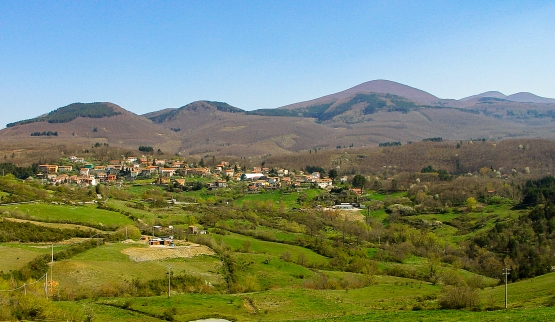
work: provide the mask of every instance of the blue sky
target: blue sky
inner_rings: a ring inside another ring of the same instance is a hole
[[[73,102],[110,101],[138,114],[170,107],[178,107],[200,99],[223,101],[242,109],[273,108],[334,93],[373,79],[388,79],[421,89],[442,98],[460,98],[495,89],[507,94],[524,91],[555,99],[555,1],[285,1],[34,1],[2,0],[0,7],[0,128],[7,123],[37,116]]]

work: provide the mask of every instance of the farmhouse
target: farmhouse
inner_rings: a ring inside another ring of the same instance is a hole
[[[331,179],[327,178],[323,179],[320,179],[316,181],[317,184],[319,188],[324,189],[328,188],[333,186],[333,181]]]
[[[215,184],[216,187],[221,188],[226,188],[228,186],[226,181],[224,180],[217,180]]]
[[[158,170],[159,174],[162,176],[166,177],[170,177],[174,175],[176,170],[175,168],[164,168],[160,167]]]
[[[148,240],[150,246],[173,246],[173,238],[152,238]]]
[[[39,171],[46,173],[57,173],[58,171],[58,166],[56,165],[38,165]]]

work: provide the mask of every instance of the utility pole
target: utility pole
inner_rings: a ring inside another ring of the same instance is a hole
[[[167,266],[168,272],[168,298],[170,298],[171,294],[171,272],[172,266],[170,265]]]
[[[51,268],[50,273],[51,285],[51,289],[53,286],[53,273],[54,257],[54,246],[52,243],[51,254]]]
[[[508,307],[508,276],[511,269],[510,269],[506,267],[506,268],[503,269],[503,275],[505,275],[505,309],[509,308]]]
[[[44,284],[45,291],[45,295],[48,300],[48,273],[46,273],[45,276],[45,286]]]

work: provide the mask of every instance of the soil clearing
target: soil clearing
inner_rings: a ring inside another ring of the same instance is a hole
[[[141,262],[146,261],[161,260],[175,258],[189,258],[201,255],[213,255],[216,253],[207,246],[191,243],[186,246],[177,246],[173,247],[161,246],[154,246],[146,248],[127,248],[121,251],[122,253],[128,256],[132,261]]]

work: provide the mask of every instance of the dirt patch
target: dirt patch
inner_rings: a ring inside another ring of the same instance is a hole
[[[168,246],[155,246],[147,248],[127,248],[121,251],[122,253],[128,256],[133,261],[139,262],[157,260],[161,260],[173,258],[188,258],[201,255],[215,255],[214,251],[206,246],[192,243],[186,246],[166,247]]]
[[[360,213],[358,209],[354,210],[340,211],[340,217],[349,221],[364,221],[365,217],[365,216]]]

